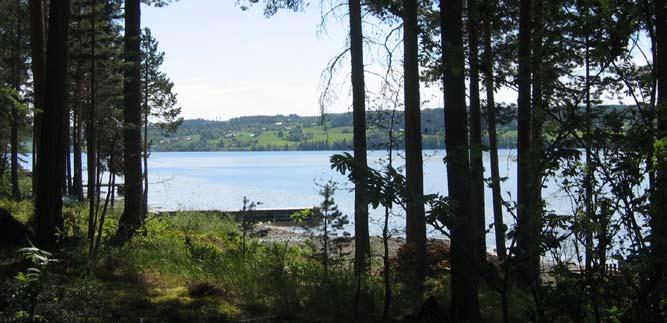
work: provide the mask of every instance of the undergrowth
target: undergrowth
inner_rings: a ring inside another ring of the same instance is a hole
[[[144,322],[219,322],[263,318],[259,321],[278,322],[345,322],[374,320],[382,315],[383,285],[378,264],[374,263],[375,270],[358,282],[351,266],[351,259],[335,262],[326,276],[315,244],[304,241],[275,241],[252,238],[243,248],[239,224],[229,217],[185,211],[169,215],[149,215],[144,229],[139,231],[131,241],[120,247],[106,243],[116,229],[120,208],[112,209],[103,230],[103,245],[96,259],[89,259],[87,255],[86,229],[88,212],[83,204],[64,208],[66,231],[61,249],[54,252],[53,258],[63,259],[49,268],[49,279],[36,299],[35,313],[51,322],[70,321],[135,322],[142,318]],[[15,253],[16,262],[5,266],[0,273],[0,282],[7,287],[0,292],[0,321],[26,321],[15,315],[21,310],[13,304],[21,303],[15,296],[20,287],[15,274],[28,268]],[[434,295],[442,308],[449,301],[447,272],[431,276],[426,283],[427,295]],[[391,315],[396,318],[404,316],[413,302],[401,296],[401,281],[391,281],[394,298]],[[497,296],[493,291],[483,289],[481,296],[484,315],[491,321],[498,321]],[[7,209],[24,223],[28,220],[33,208],[29,202],[0,201],[0,207]],[[357,283],[362,283],[364,293],[357,295]],[[355,301],[361,307],[355,319]]]

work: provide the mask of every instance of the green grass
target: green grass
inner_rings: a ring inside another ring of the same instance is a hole
[[[262,317],[280,317],[289,322],[330,322],[353,321],[356,281],[349,257],[332,265],[329,278],[324,280],[322,266],[311,245],[262,242],[254,238],[250,240],[246,253],[242,249],[239,224],[222,215],[214,215],[185,211],[171,215],[149,216],[145,232],[140,232],[128,243],[122,246],[108,245],[108,239],[115,231],[121,211],[120,207],[112,210],[104,228],[104,244],[97,259],[88,260],[86,242],[87,210],[84,205],[65,208],[68,242],[63,250],[56,253],[55,257],[66,260],[52,269],[37,311],[52,321],[66,321],[73,317],[81,318],[80,308],[86,308],[93,321],[136,321],[141,317],[154,318],[156,322],[192,322],[238,320]],[[380,263],[374,260],[371,272],[363,281],[369,294],[362,301],[369,317],[379,317],[382,311],[383,289]],[[447,307],[449,298],[448,275],[442,273],[430,277],[426,286],[427,294],[436,296],[442,306]],[[411,307],[410,296],[402,294],[402,286],[395,267],[391,284],[394,295],[393,317],[402,317]],[[498,294],[484,288],[481,295],[482,309],[489,322],[498,321]],[[9,210],[23,221],[27,221],[33,209],[30,202],[13,202],[0,200],[0,206]],[[64,301],[48,296],[57,292],[73,296]],[[13,276],[0,277],[0,283],[13,282]],[[515,303],[520,308],[527,306]]]

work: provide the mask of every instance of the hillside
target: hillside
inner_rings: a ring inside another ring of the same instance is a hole
[[[166,136],[157,129],[150,129],[149,134],[153,151],[261,151],[284,150],[344,150],[352,148],[352,113],[339,113],[326,115],[326,131],[320,117],[289,115],[263,116],[250,116],[235,118],[225,121],[215,121],[199,119],[185,120],[176,133]],[[444,149],[444,130],[443,109],[439,109],[426,109],[422,111],[423,149]],[[379,129],[378,124],[387,123],[381,121],[388,119],[388,113],[368,112],[367,117],[368,129],[368,149],[383,149],[388,141],[386,131]],[[499,128],[500,147],[514,146],[515,134],[513,121]],[[401,112],[395,118],[402,121],[393,126],[401,133],[403,126]],[[399,148],[402,148],[402,140],[398,140]]]

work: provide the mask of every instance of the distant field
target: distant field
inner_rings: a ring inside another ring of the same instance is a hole
[[[326,128],[319,124],[320,117],[302,117],[294,115],[262,116],[241,117],[226,121],[192,120],[185,120],[175,133],[166,134],[156,129],[149,129],[152,151],[249,151],[294,150],[337,150],[352,148],[353,134],[351,115],[350,113],[328,115]],[[422,110],[422,119],[430,122],[424,122],[422,130],[422,143],[424,149],[444,149],[444,124],[430,120],[442,120],[442,109]],[[383,149],[388,143],[388,134],[368,129],[367,136],[367,145],[369,149]],[[514,147],[516,143],[516,130],[499,127],[498,139],[500,148]],[[394,128],[399,129],[395,134],[395,148],[401,149],[403,144],[401,136],[402,125],[399,121]]]

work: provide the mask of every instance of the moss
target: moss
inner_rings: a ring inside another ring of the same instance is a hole
[[[189,304],[192,302],[192,298],[189,295],[187,287],[179,286],[180,287],[168,288],[164,289],[160,288],[151,289],[149,292],[149,301],[154,304],[164,303],[171,302],[169,303],[176,302],[184,304]]]

